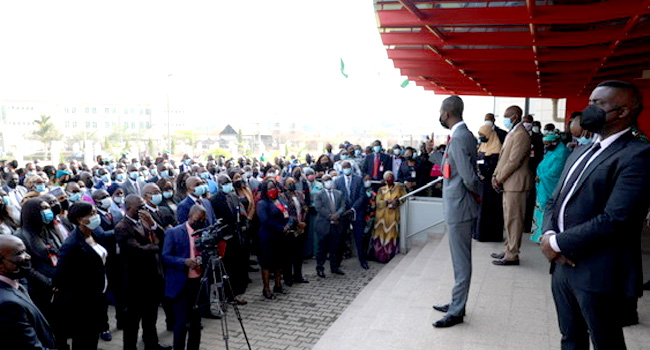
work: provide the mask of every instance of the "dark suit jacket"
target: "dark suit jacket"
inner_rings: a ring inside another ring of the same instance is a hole
[[[216,216],[222,219],[222,224],[228,224],[224,229],[224,232],[233,235],[233,239],[241,240],[241,225],[243,225],[246,217],[242,217],[240,209],[240,200],[235,194],[227,194],[220,192],[211,197],[209,200]]]
[[[59,251],[59,262],[53,280],[54,287],[58,289],[54,298],[54,307],[56,314],[56,323],[62,325],[69,332],[76,331],[81,321],[86,323],[84,329],[88,329],[90,321],[99,333],[105,312],[101,306],[104,300],[103,291],[105,287],[106,277],[105,267],[101,258],[90,245],[86,243],[84,235],[79,229],[74,229]],[[96,236],[95,241],[99,241]]]
[[[383,170],[378,171],[378,177],[371,179],[374,180],[383,180],[383,175],[385,171],[392,171],[392,160],[390,156],[384,153],[379,153],[380,161],[380,165],[379,169],[382,169],[383,165]],[[361,170],[363,175],[369,175],[372,177],[374,166],[375,152],[366,156],[362,165]]]
[[[10,286],[4,282],[0,280],[0,339],[3,349],[32,349],[36,350],[55,349],[55,341],[49,325],[47,321],[43,315],[33,303],[27,294]]]
[[[345,200],[341,191],[333,189],[336,210],[332,210],[330,203],[329,195],[327,190],[320,191],[316,194],[314,207],[317,213],[316,220],[316,231],[317,237],[322,237],[330,232],[331,226],[331,220],[329,219],[329,215],[338,213],[339,219],[345,210]],[[340,225],[340,220],[339,223],[334,225]]]
[[[162,258],[166,273],[165,278],[165,296],[169,298],[175,298],[179,295],[183,288],[187,279],[188,272],[188,268],[185,264],[185,260],[190,258],[190,243],[186,223],[184,223],[166,230],[162,254]]]
[[[354,209],[357,220],[363,220],[365,211],[365,200],[367,197],[365,193],[365,189],[363,185],[363,181],[361,177],[355,174],[351,175],[350,190],[350,194],[348,195],[345,183],[345,175],[338,177],[334,183],[336,189],[342,192],[346,210]]]
[[[177,209],[177,223],[180,224],[185,223],[188,219],[189,212],[191,208],[195,203],[190,196],[188,196],[178,204]],[[211,205],[210,201],[204,198],[199,199],[206,210],[207,221],[206,225],[208,226],[214,224],[217,219]]]
[[[115,233],[120,249],[120,254],[124,260],[125,276],[124,287],[128,293],[136,293],[141,296],[151,293],[156,293],[160,291],[159,287],[162,287],[163,277],[162,265],[159,259],[159,253],[160,249],[157,237],[164,234],[163,230],[160,226],[154,232],[147,232],[142,225],[136,225],[126,214],[123,219],[118,223],[115,229]]]
[[[497,126],[495,126],[494,129],[502,145],[504,144],[506,136],[507,136],[508,132],[502,129]]]
[[[630,296],[636,296],[641,290],[642,284],[640,238],[643,220],[650,204],[650,145],[633,137],[632,132],[627,132],[608,147],[585,169],[567,203],[564,213],[564,232],[559,232],[557,217],[561,204],[558,200],[559,193],[569,170],[574,163],[588,148],[571,154],[567,161],[559,182],[552,197],[548,202],[544,218],[543,231],[553,230],[557,233],[557,243],[563,254],[576,263],[575,267],[560,265],[555,267],[555,273],[566,274],[576,287],[591,292],[607,293],[624,292]]]

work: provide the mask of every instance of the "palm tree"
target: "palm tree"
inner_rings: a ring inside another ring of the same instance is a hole
[[[40,120],[34,120],[34,122],[37,126],[36,130],[32,132],[32,137],[37,140],[43,143],[44,146],[45,158],[47,158],[49,153],[49,149],[52,141],[60,140],[63,136],[58,130],[54,124],[50,122],[51,116],[42,115],[40,115]]]

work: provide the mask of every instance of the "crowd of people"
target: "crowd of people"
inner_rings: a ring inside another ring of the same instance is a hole
[[[568,123],[568,132],[559,132],[552,123],[543,127],[530,116],[525,116],[519,106],[511,106],[505,110],[503,122],[508,131],[496,127],[494,115],[485,115],[485,124],[478,130],[479,146],[463,120],[464,103],[460,97],[452,96],[444,100],[440,109],[440,123],[451,132],[443,162],[443,196],[455,282],[449,303],[433,305],[434,310],[446,313],[433,327],[444,328],[462,323],[465,315],[472,270],[471,252],[472,237],[480,241],[505,242],[503,251],[491,253],[495,266],[512,266],[520,264],[520,249],[523,233],[530,233],[530,239],[540,245],[540,249],[551,265],[551,287],[557,311],[563,349],[589,349],[591,343],[595,349],[626,349],[622,327],[638,324],[637,301],[644,289],[650,289],[650,282],[643,283],[641,260],[641,234],[650,217],[650,146],[644,135],[636,129],[638,117],[643,109],[642,95],[635,85],[620,81],[604,81],[591,92],[588,106],[581,112],[573,113]]]
[[[52,328],[53,337],[41,339],[38,332],[24,338],[5,337],[5,326],[16,321],[0,317],[0,333],[18,348],[25,344],[40,344],[45,348],[67,349],[70,338],[74,349],[95,349],[100,339],[111,341],[107,305],[114,305],[117,328],[124,330],[124,349],[135,350],[140,326],[146,349],[169,349],[158,342],[156,323],[159,305],[164,309],[167,330],[174,332],[174,349],[197,349],[200,342],[200,317],[216,317],[209,307],[193,308],[197,295],[206,304],[207,295],[199,282],[207,264],[197,247],[194,232],[218,226],[222,228],[221,237],[229,237],[216,248],[229,276],[229,285],[225,290],[228,302],[244,306],[248,302],[242,297],[250,281],[249,272],[261,270],[264,297],[273,300],[294,284],[308,282],[302,271],[304,259],[315,258],[317,277],[326,278],[325,265],[328,260],[330,274],[345,275],[340,262],[355,256],[362,269],[369,269],[368,260],[386,263],[399,252],[399,206],[401,197],[420,188],[439,176],[444,146],[435,148],[431,138],[418,150],[397,145],[385,149],[379,140],[366,147],[343,142],[335,153],[330,144],[317,159],[307,154],[302,161],[295,156],[277,158],[272,162],[254,158],[227,159],[223,157],[195,159],[187,155],[176,161],[166,153],[153,157],[145,155],[135,158],[106,159],[98,155],[93,165],[72,161],[54,166],[35,161],[20,165],[16,160],[0,162],[1,181],[0,230],[5,237],[15,236],[19,241],[6,241],[9,246],[20,246],[23,261],[31,261],[31,268],[21,270],[20,287],[24,286],[35,307]],[[439,196],[442,188],[426,187],[422,195]]]

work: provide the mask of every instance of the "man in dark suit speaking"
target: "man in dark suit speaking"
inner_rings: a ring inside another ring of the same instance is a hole
[[[35,306],[24,287],[19,284],[18,280],[28,274],[31,267],[30,258],[22,241],[15,236],[5,235],[0,235],[0,341],[3,349],[37,349],[42,350],[55,348],[55,342],[48,323],[39,309]]]
[[[622,312],[625,298],[638,295],[642,285],[640,240],[642,224],[650,202],[650,145],[634,137],[632,130],[642,109],[642,96],[634,85],[618,81],[607,81],[598,85],[591,94],[588,107],[583,111],[581,126],[586,130],[596,133],[597,137],[592,145],[572,154],[567,161],[559,182],[546,208],[541,249],[552,265],[552,287],[562,339],[562,349],[589,349],[589,337],[595,349],[626,349],[622,327]]]

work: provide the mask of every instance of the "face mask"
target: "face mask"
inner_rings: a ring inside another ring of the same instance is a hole
[[[307,180],[311,182],[313,182],[315,179],[315,175],[311,174],[307,176]]]
[[[162,201],[162,194],[158,193],[159,194],[154,194],[151,199],[151,202],[155,205],[159,205]]]
[[[274,200],[278,198],[278,190],[276,189],[271,189],[267,191],[267,195],[270,199]]]
[[[200,178],[205,179],[206,179],[206,180],[210,178],[210,174],[208,172],[204,172],[200,174]]]
[[[161,177],[164,178],[169,178],[169,174],[168,170],[162,170],[160,173]]]
[[[11,201],[10,203],[10,197],[8,196],[2,196],[2,199],[5,204],[6,205],[10,205]]]
[[[343,170],[343,174],[345,175],[349,175],[347,176],[351,175],[352,171],[352,169],[350,168],[344,168]]]
[[[227,183],[222,186],[222,191],[227,194],[232,192],[233,188],[233,187],[232,183]]]
[[[54,214],[52,210],[50,209],[46,209],[41,211],[41,215],[42,221],[43,223],[48,224],[53,221],[54,217]]]
[[[447,126],[446,122],[443,121],[441,117],[439,120],[439,121],[442,127],[446,129],[449,129],[448,124]]]
[[[13,180],[8,181],[7,185],[9,185],[7,186],[13,189],[16,188],[17,184],[17,182],[16,181],[12,179]]]
[[[106,183],[110,182],[110,176],[109,178],[108,174],[105,174],[101,176],[101,178],[102,182]]]
[[[243,186],[243,181],[235,181],[233,184],[235,188],[242,188]]]
[[[552,144],[550,145],[546,145],[545,144],[544,149],[547,153],[549,151],[553,151],[557,146],[558,145]]]
[[[323,185],[324,185],[325,189],[331,189],[333,184],[332,185],[332,180],[328,180],[326,181],[325,181]]]
[[[393,154],[396,155],[400,155],[401,151],[400,149],[396,148],[394,149],[393,150]]]
[[[187,165],[190,165],[191,163],[191,159],[187,159],[183,162]]]
[[[348,159],[348,155],[341,155],[340,158],[342,160],[347,160]]]
[[[381,146],[376,145],[378,146],[373,146],[373,152],[378,153],[381,151]]]
[[[43,184],[39,184],[38,186],[37,184],[35,188],[36,192],[44,192],[46,188],[47,187]]]
[[[583,145],[588,145],[592,143],[592,139],[584,136],[581,137],[577,139],[578,144]]]
[[[99,202],[99,207],[102,209],[106,210],[111,207],[112,201],[110,197],[108,197],[101,199]]]
[[[289,184],[287,186],[287,190],[291,191],[295,191],[296,189],[296,184],[294,183]]]
[[[91,216],[89,220],[88,224],[84,224],[88,229],[93,230],[100,226],[101,222],[100,216],[98,214],[94,214],[96,215]]]
[[[79,192],[74,193],[70,194],[68,199],[73,202],[79,201],[81,198],[81,193]]]
[[[479,141],[483,143],[487,143],[488,142],[488,138],[484,136],[480,136],[482,137],[479,137]]]
[[[140,166],[140,163],[138,162],[134,162],[133,165],[137,168],[141,167]]]
[[[120,173],[116,175],[116,180],[120,182],[124,181],[125,179],[125,175],[122,173]]]
[[[8,277],[11,279],[16,280],[27,277],[32,267],[31,265],[31,261],[30,260],[26,260],[19,262],[14,261],[12,260],[8,260],[11,261],[15,266],[16,264],[17,269],[10,273]]]
[[[113,199],[116,204],[123,204],[124,202],[124,196],[116,196],[114,197],[113,198]]]
[[[372,183],[371,182],[370,180],[366,180],[365,182],[364,180],[364,187],[366,188],[370,188]]]
[[[532,129],[533,132],[536,133],[540,133],[540,127],[537,126],[533,126]]]
[[[163,197],[166,199],[168,199],[172,197],[173,195],[173,191],[169,190],[171,191],[164,191],[163,193]]]
[[[249,178],[253,175],[252,172],[245,172],[244,175],[246,178]]]
[[[596,133],[600,133],[605,125],[607,124],[607,114],[616,111],[622,107],[618,107],[613,109],[607,112],[600,108],[595,105],[590,105],[583,110],[580,125],[584,129]]]
[[[206,188],[202,185],[195,187],[194,191],[194,195],[197,197],[199,197],[205,194],[206,190]]]
[[[488,120],[484,122],[484,125],[489,125],[487,126],[493,127],[494,125],[494,123],[492,121]]]
[[[190,226],[194,231],[199,230],[205,227],[205,222],[203,221],[198,221],[191,223]]]
[[[149,171],[151,175],[152,176],[156,176],[157,174],[157,170],[155,169],[150,169],[150,171]]]
[[[361,154],[361,150],[355,150],[354,153],[356,157],[359,157]]]
[[[531,131],[532,129],[532,123],[526,122],[523,123],[524,128],[528,131]]]
[[[67,211],[69,207],[69,201],[67,200],[63,200],[65,201],[61,201],[60,203],[62,211]]]
[[[139,175],[137,171],[133,171],[129,173],[129,177],[133,180],[137,180],[138,176]]]
[[[504,126],[508,129],[510,130],[514,126],[512,120],[509,118],[505,118],[504,121]]]

